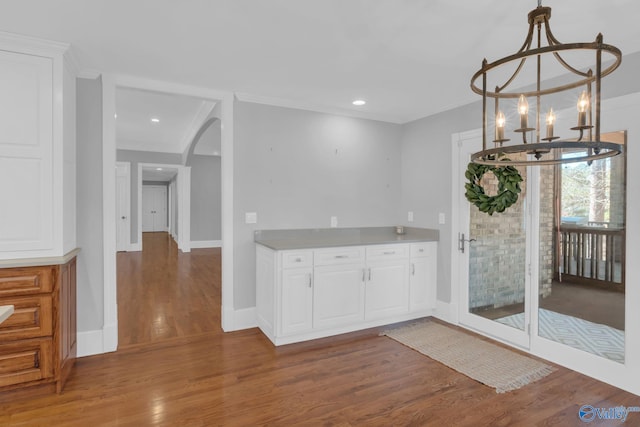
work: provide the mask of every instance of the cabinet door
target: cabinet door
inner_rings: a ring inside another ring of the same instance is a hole
[[[424,251],[417,257],[411,259],[410,272],[410,311],[415,312],[427,310],[435,308],[436,300],[436,248],[435,243],[425,247]]]
[[[311,267],[304,269],[283,269],[282,276],[281,301],[282,302],[281,313],[282,317],[281,328],[281,334],[285,335],[307,331],[312,328],[313,280],[313,275]]]
[[[354,264],[350,265],[317,266],[314,271],[314,301],[313,324],[314,328],[319,329],[351,324],[364,319],[364,269],[362,264]]]
[[[393,261],[382,261],[369,263],[367,272],[365,314],[365,319],[368,320],[382,318],[407,313],[409,308],[408,285],[408,275],[409,265],[408,260],[397,260]]]

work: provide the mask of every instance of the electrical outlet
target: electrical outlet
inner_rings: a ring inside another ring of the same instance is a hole
[[[248,224],[256,224],[257,222],[257,213],[255,212],[246,212],[245,215],[245,223]]]
[[[439,213],[438,218],[439,224],[445,224],[446,222],[446,220],[445,213]]]
[[[409,211],[408,214],[408,220],[409,222],[413,222],[414,220],[414,215],[413,211]]]
[[[332,228],[336,228],[338,224],[338,221],[337,216],[331,216],[330,221],[330,225]]]

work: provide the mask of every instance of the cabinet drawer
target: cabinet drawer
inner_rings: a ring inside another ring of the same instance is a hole
[[[351,247],[344,247],[327,249],[315,250],[314,265],[338,265],[343,264],[364,263],[365,252],[363,247],[355,246]]]
[[[4,344],[0,344],[0,387],[5,386],[39,380],[53,377],[53,360],[52,341],[50,337],[46,339],[38,339]]]
[[[414,243],[410,245],[411,249],[411,258],[422,257],[432,256],[432,251],[435,246],[436,242],[423,242],[419,243]]]
[[[0,325],[0,342],[7,340],[15,340],[48,336],[52,336],[52,302],[50,296],[31,296],[27,297],[3,298],[1,303],[5,304],[14,305],[14,313]]]
[[[51,292],[53,287],[53,271],[51,267],[25,267],[21,268],[0,269],[0,297],[31,294],[46,293]]]
[[[282,264],[283,268],[311,267],[313,264],[313,251],[286,251],[282,253]]]
[[[407,244],[395,244],[393,245],[382,245],[370,246],[366,248],[366,253],[367,261],[388,260],[407,258],[409,258],[409,248]]]

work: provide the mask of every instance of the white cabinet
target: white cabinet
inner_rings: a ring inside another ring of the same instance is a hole
[[[313,323],[315,328],[325,328],[351,324],[363,320],[364,316],[364,297],[365,285],[363,280],[364,270],[362,264],[346,264],[348,265],[322,266],[314,268],[314,304]]]
[[[76,246],[75,123],[75,73],[67,55],[68,45],[22,37],[10,34],[0,34],[0,130],[0,198],[2,205],[0,212],[0,259],[10,259],[61,256]]]
[[[259,327],[276,345],[292,343],[431,315],[435,300],[435,267],[436,241],[412,244],[404,243],[363,246],[352,246],[320,249],[275,251],[259,244],[256,251],[257,314]]]
[[[284,269],[282,273],[281,300],[281,312],[282,316],[281,329],[281,335],[287,335],[301,332],[305,332],[312,329],[313,279],[313,270],[310,268]]]
[[[410,306],[409,308],[411,312],[418,312],[435,308],[436,300],[436,291],[437,271],[436,267],[437,245],[435,242],[425,242],[423,243],[411,244],[410,274],[409,279]]]

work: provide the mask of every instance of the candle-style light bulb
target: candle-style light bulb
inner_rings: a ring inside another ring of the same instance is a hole
[[[589,107],[589,98],[587,94],[586,90],[581,93],[581,94],[577,103],[577,109],[579,114],[578,117],[578,127],[586,126],[586,113]]]
[[[496,141],[500,141],[504,139],[504,133],[506,121],[505,115],[500,111],[499,110],[496,116]]]
[[[554,128],[554,124],[556,120],[556,118],[555,113],[554,113],[552,108],[550,108],[548,112],[546,117],[547,131],[547,138],[553,138]]]
[[[517,107],[520,115],[520,129],[524,129],[528,128],[528,112],[529,106],[526,98],[524,95],[520,95]]]

